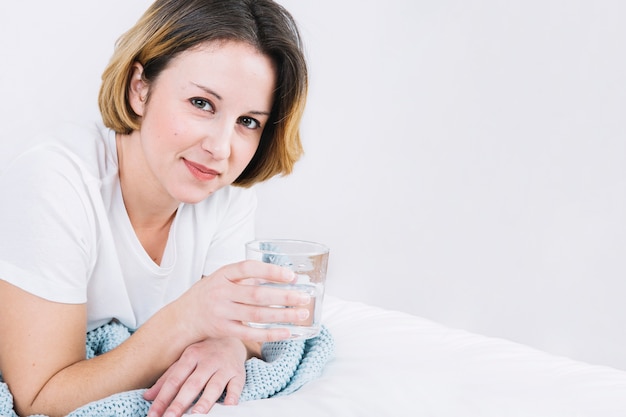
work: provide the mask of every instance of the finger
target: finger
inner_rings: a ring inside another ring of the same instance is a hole
[[[289,308],[271,307],[255,306],[241,305],[239,308],[239,316],[244,323],[250,322],[253,323],[289,323],[297,325],[303,325],[308,322],[308,320],[311,314],[308,308]]]
[[[245,373],[232,378],[229,382],[226,389],[226,395],[224,401],[224,405],[234,405],[238,404],[241,393],[242,393],[245,382]]]
[[[221,395],[224,389],[226,382],[220,382],[219,373],[215,373],[213,369],[210,370],[206,369],[204,370],[196,369],[185,382],[171,403],[166,410],[166,412],[172,412],[177,416],[182,415],[193,403],[200,393],[204,390],[201,398],[205,396],[210,399],[215,395],[213,391],[218,391],[217,396],[210,405],[203,413],[208,412],[212,405]],[[210,388],[211,390],[207,393]]]
[[[260,279],[266,281],[281,283],[287,283],[292,282],[295,278],[295,273],[289,269],[276,265],[254,260],[247,260],[237,263],[228,265],[222,268],[220,271],[228,280],[235,282],[252,279]]]
[[[150,408],[149,417],[151,417],[153,412],[155,416],[162,416],[166,409],[171,409],[176,415],[180,416],[185,410],[182,406],[178,405],[178,409],[171,407],[173,401],[183,385],[195,369],[195,363],[186,364],[183,360],[179,360],[169,368],[167,372],[161,378],[162,382],[157,381],[160,387],[155,386],[155,391],[158,391],[154,397],[152,406]]]
[[[269,329],[251,327],[244,322],[236,320],[232,320],[226,331],[230,337],[234,337],[243,340],[253,342],[259,342],[263,343],[268,342],[273,342],[288,339],[291,337],[291,333],[289,329],[285,328],[267,328]]]
[[[229,382],[233,377],[232,375],[222,371],[217,371],[211,378],[206,385],[202,394],[192,409],[192,413],[208,413],[215,403],[216,403],[223,393]]]
[[[143,395],[144,399],[148,400],[149,401],[153,401],[156,397],[160,391],[161,387],[162,387],[164,382],[167,378],[170,372],[170,368],[156,381],[154,385],[145,391]]]
[[[292,307],[309,305],[312,300],[311,294],[306,291],[281,288],[270,285],[239,285],[239,292],[236,301],[245,304],[261,306],[285,306]]]

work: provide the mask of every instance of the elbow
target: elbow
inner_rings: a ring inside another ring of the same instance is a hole
[[[16,394],[18,395],[13,394],[13,408],[18,417],[23,417],[39,415],[49,417],[62,417],[68,414],[64,410],[60,410],[52,404],[48,404],[38,401],[38,396],[27,398],[27,396]]]

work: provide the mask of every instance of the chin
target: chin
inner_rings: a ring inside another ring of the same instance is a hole
[[[196,190],[189,192],[183,192],[175,194],[174,198],[181,203],[190,204],[195,204],[200,202],[211,196],[216,190],[211,190],[206,190],[200,191]]]

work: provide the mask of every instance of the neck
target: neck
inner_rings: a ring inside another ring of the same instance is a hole
[[[120,182],[123,200],[130,220],[135,230],[142,229],[160,230],[164,228],[169,228],[178,207],[179,202],[169,197],[154,177],[145,160],[141,151],[139,141],[136,134],[125,135],[117,134],[116,139]]]

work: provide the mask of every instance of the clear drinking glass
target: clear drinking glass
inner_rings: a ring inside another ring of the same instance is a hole
[[[306,306],[298,306],[310,309],[308,320],[296,323],[247,323],[250,327],[265,328],[288,328],[292,333],[291,339],[308,339],[316,336],[320,333],[322,308],[329,252],[329,247],[319,243],[299,240],[281,239],[254,240],[246,244],[246,258],[274,264],[289,268],[294,271],[296,278],[294,282],[288,284],[266,283],[258,284],[262,285],[306,292],[311,296],[311,302]],[[275,308],[286,308],[280,305]]]

